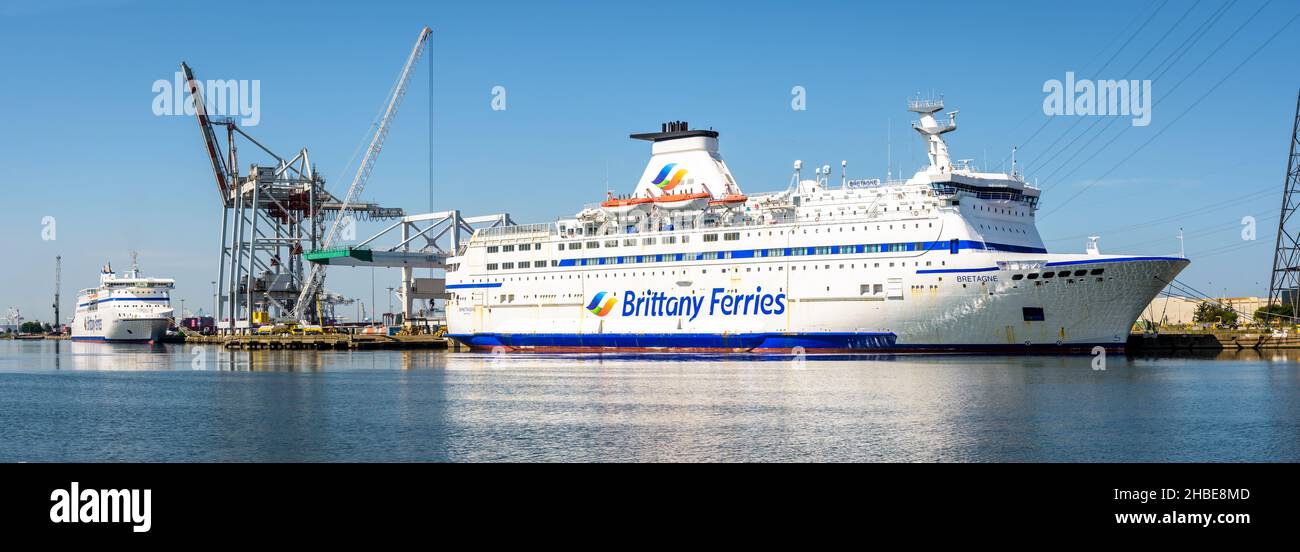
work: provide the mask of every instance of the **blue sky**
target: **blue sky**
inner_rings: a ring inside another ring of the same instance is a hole
[[[419,213],[430,207],[430,131],[432,118],[433,207],[477,214],[508,212],[519,222],[549,221],[602,198],[607,166],[611,188],[630,191],[648,156],[647,144],[626,137],[674,119],[721,130],[722,150],[742,187],[755,191],[784,188],[794,158],[810,166],[848,161],[851,177],[884,176],[890,132],[895,172],[912,173],[925,156],[904,104],[917,91],[942,93],[959,114],[959,130],[948,137],[954,156],[1005,170],[1009,149],[1018,143],[1021,167],[1044,188],[1039,227],[1053,252],[1081,252],[1086,234],[1098,234],[1105,253],[1176,254],[1181,225],[1192,265],[1180,279],[1210,294],[1257,295],[1265,292],[1300,70],[1300,8],[1288,1],[1095,2],[1063,11],[1059,2],[883,4],[800,2],[513,3],[509,2],[334,3],[242,2],[206,3],[83,0],[74,2],[9,2],[0,7],[0,182],[6,193],[0,208],[0,307],[17,306],[30,318],[48,319],[54,255],[64,256],[64,311],[70,313],[75,290],[95,284],[97,268],[107,258],[124,268],[133,248],[149,274],[174,277],[187,309],[209,305],[217,259],[219,208],[197,128],[190,117],[153,115],[153,81],[171,78],[181,60],[189,61],[200,79],[258,79],[261,83],[261,122],[249,131],[278,152],[307,148],[339,194],[352,176],[342,170],[365,134],[422,25],[433,26],[432,67],[421,65],[364,197]],[[1151,126],[1043,115],[1043,83],[1071,72],[1090,79],[1154,79]],[[369,270],[332,270],[328,287],[371,302]],[[381,271],[375,275],[379,307],[398,273]],[[795,112],[790,104],[794,85],[807,90],[807,110]],[[57,240],[41,241],[41,218],[57,219]],[[1243,216],[1256,217],[1258,240],[1242,240]],[[507,110],[493,112],[491,89],[505,86]],[[240,164],[257,161],[246,147]],[[379,228],[363,224],[358,234],[368,235]]]

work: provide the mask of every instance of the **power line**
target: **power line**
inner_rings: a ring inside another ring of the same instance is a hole
[[[1155,73],[1151,80],[1158,80],[1178,63],[1213,27],[1237,0],[1232,0],[1214,11],[1187,37],[1176,47],[1153,69]],[[1108,117],[1106,123],[1099,132],[1087,141],[1043,179],[1051,183],[1054,177],[1112,127],[1119,118],[1115,117]],[[1122,127],[1121,132],[1096,151],[1083,162],[1065,175],[1061,181],[1072,175],[1088,163],[1113,143],[1126,130],[1132,127]],[[1183,80],[1161,95],[1161,99],[1166,98],[1186,80],[1186,75]],[[1049,164],[1055,161],[1065,150],[1043,163]],[[1095,121],[1090,129],[1102,121],[1100,118]],[[1136,70],[1136,64],[1130,73]],[[1195,69],[1187,75],[1195,73]],[[1202,63],[1209,60],[1208,56]],[[1154,103],[1161,103],[1160,99]]]
[[[1089,233],[1044,240],[1048,242],[1065,241],[1087,237],[1101,233],[1114,232],[1143,228],[1177,220],[1186,217],[1213,211],[1223,207],[1247,201],[1261,195],[1274,193],[1277,191],[1270,188],[1247,194],[1236,199],[1204,206],[1144,222]]]
[[[1156,7],[1148,18],[1143,22],[1141,26],[1132,33],[1120,48],[1115,51],[1106,63],[1091,73],[1097,73],[1104,69],[1133,39],[1137,37],[1154,16],[1160,11],[1167,2],[1167,0]],[[1043,124],[1027,138],[1018,143],[1021,148],[1030,143],[1053,121],[1054,117],[1047,117]],[[1112,44],[1124,34],[1123,30],[1111,40]],[[1089,64],[1106,49],[1102,49],[1088,62]],[[1003,165],[1009,157],[1009,156],[1003,158],[999,165]]]
[[[1200,4],[1201,0],[1196,0],[1184,14],[1169,27],[1161,37],[1154,42],[1151,46],[1125,74],[1132,74],[1137,68],[1188,16]],[[1078,116],[1066,131],[1061,134],[1039,155],[1046,163],[1056,156],[1048,157],[1048,153],[1052,151],[1053,147],[1072,132],[1084,119]],[[1102,119],[1095,119],[1091,125],[1067,144],[1061,151],[1065,151],[1081,137],[1087,134]],[[1028,173],[1033,161],[1026,163],[1025,173]]]
[[[1177,116],[1145,142],[1138,146],[1101,176],[1043,216],[1048,216],[1064,207],[1099,181],[1108,176],[1174,125],[1224,83],[1268,45],[1298,18],[1300,18],[1300,11],[1287,21],[1227,74]],[[1259,13],[1258,9],[1232,36],[1234,36]],[[1218,49],[1213,53],[1217,53]]]

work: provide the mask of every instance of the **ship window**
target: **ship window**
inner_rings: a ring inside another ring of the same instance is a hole
[[[723,239],[727,241],[733,241],[738,240],[739,236],[739,232],[730,232],[723,235]]]
[[[499,265],[496,263],[490,263],[486,265],[487,270],[491,271],[492,270],[497,270]]]
[[[656,238],[652,237],[648,237],[650,238],[643,238],[642,240],[642,244],[645,245],[654,245],[656,242]]]
[[[1055,276],[1055,273],[1050,271],[1042,274],[1043,279],[1051,278]]]
[[[520,244],[517,248],[521,251],[527,251],[531,250],[531,244]]]
[[[1027,279],[1032,280],[1037,279],[1040,275],[1036,273],[1032,273],[1027,275]]]
[[[502,263],[502,269],[505,270],[513,269],[514,267],[514,263],[512,262],[505,262],[507,263]]]
[[[718,239],[718,234],[703,234],[703,242],[716,242]]]
[[[503,245],[505,246],[501,246],[501,252],[512,252],[516,249],[514,245]]]
[[[636,245],[636,241],[635,237],[630,239],[624,239],[623,241],[623,245],[626,246],[632,246]]]
[[[588,241],[590,242],[586,242],[585,247],[589,249],[599,248],[600,246],[599,242],[595,241]]]
[[[1094,269],[1090,271],[1091,276],[1092,275],[1099,275],[1103,273],[1105,269],[1099,268],[1098,269]]]
[[[676,243],[676,237],[674,236],[665,236],[663,242],[665,244],[672,244]]]
[[[1024,321],[1044,321],[1045,319],[1044,309],[1040,307],[1022,307]]]
[[[1024,278],[1024,274],[1016,274],[1012,276],[1012,280],[1020,280]]]
[[[607,240],[604,244],[605,247],[617,247],[619,243],[618,240]]]
[[[486,252],[489,253],[495,253],[499,250],[498,246],[488,246]]]
[[[1075,277],[1086,275],[1087,271],[1085,270],[1078,270],[1074,272],[1074,276],[1077,276]]]
[[[565,244],[563,243],[558,243],[557,246],[557,250],[563,251],[565,248]]]

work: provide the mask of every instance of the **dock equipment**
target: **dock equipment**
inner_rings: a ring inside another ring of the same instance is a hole
[[[182,61],[181,69],[216,183],[222,214],[215,318],[220,332],[247,332],[254,326],[254,313],[267,313],[274,319],[288,318],[318,324],[331,301],[322,301],[332,295],[324,290],[324,275],[317,264],[306,265],[302,252],[334,245],[345,228],[352,228],[357,220],[390,220],[405,217],[405,211],[359,200],[361,185],[370,172],[397,106],[391,99],[377,134],[346,196],[340,199],[326,191],[324,177],[317,172],[306,147],[291,156],[280,156],[236,124],[233,117],[215,117],[208,114],[202,87],[189,66]],[[237,142],[246,142],[270,158],[269,164],[252,164],[246,175],[240,173]],[[427,41],[429,29],[425,26],[416,45],[419,52]],[[409,59],[401,81],[408,80],[411,63]],[[405,91],[404,83],[396,93],[398,100]],[[224,145],[219,138],[218,130],[224,131]]]
[[[336,266],[402,268],[402,283],[397,292],[402,299],[403,324],[409,325],[413,319],[413,300],[437,300],[445,296],[445,276],[433,278],[414,278],[414,269],[446,270],[447,258],[460,253],[464,239],[481,230],[517,227],[508,213],[466,217],[456,210],[406,216],[367,239],[353,246],[338,247],[309,251],[303,257],[314,264]],[[373,245],[386,238],[400,240],[394,246],[377,246]]]
[[[429,41],[431,30],[425,26],[421,31],[390,95],[385,110],[342,203],[345,210],[356,201],[363,190],[373,169],[401,103],[406,93],[413,71]],[[292,313],[297,320],[306,320],[311,300],[323,284],[325,264],[313,263]],[[339,240],[344,225],[337,218],[324,236],[321,247],[327,249],[335,247]],[[313,242],[313,251],[317,244]]]

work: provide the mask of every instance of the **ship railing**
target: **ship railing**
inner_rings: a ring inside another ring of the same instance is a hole
[[[944,100],[940,98],[941,99],[912,99],[908,101],[908,110],[928,110],[936,108],[940,109],[944,108]]]
[[[1048,261],[1044,260],[1011,260],[1007,261],[997,261],[996,263],[1000,270],[1037,270],[1043,268]]]
[[[494,238],[517,237],[533,236],[541,234],[554,234],[558,232],[554,224],[550,223],[535,223],[533,224],[503,226],[479,229],[475,233],[482,238]]]

